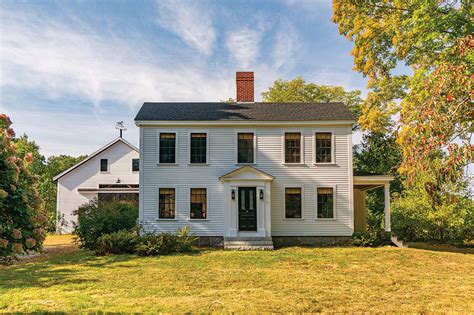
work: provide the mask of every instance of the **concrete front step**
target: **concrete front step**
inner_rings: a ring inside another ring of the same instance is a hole
[[[402,248],[407,248],[409,247],[402,242],[404,241],[398,240],[399,239],[395,236],[391,236],[391,239],[392,243],[396,245],[397,247]]]
[[[274,250],[273,242],[271,237],[228,237],[224,239],[224,249],[237,250]]]

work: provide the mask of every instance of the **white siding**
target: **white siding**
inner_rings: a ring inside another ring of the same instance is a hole
[[[271,228],[273,236],[347,236],[353,233],[350,178],[351,174],[350,146],[351,126],[317,126],[286,128],[264,126],[253,126],[249,128],[257,134],[257,151],[255,167],[273,176],[271,196]],[[195,235],[206,236],[218,236],[224,234],[224,184],[219,181],[219,177],[239,167],[236,163],[236,132],[249,130],[248,126],[237,127],[213,126],[208,128],[210,148],[209,166],[189,166],[189,133],[204,130],[201,126],[197,128],[178,126],[168,127],[141,127],[141,136],[140,151],[142,160],[141,197],[140,217],[148,230],[157,232],[172,231],[184,226],[189,226]],[[298,131],[304,133],[304,165],[284,166],[282,162],[283,143],[282,138],[285,131]],[[336,160],[334,165],[313,165],[314,143],[314,135],[316,131],[332,131],[335,137],[335,154]],[[316,220],[315,187],[336,186],[336,194],[337,219],[321,221]],[[304,189],[304,216],[302,220],[284,220],[284,187],[301,185]],[[158,132],[178,132],[178,165],[157,165],[158,157]],[[207,221],[189,221],[189,191],[190,187],[208,187],[209,205]],[[176,200],[177,220],[171,221],[158,220],[158,187],[176,187]]]
[[[58,212],[67,222],[68,226],[64,227],[58,227],[64,232],[72,232],[73,222],[76,222],[76,216],[73,215],[73,211],[83,204],[97,197],[97,193],[82,193],[78,192],[78,188],[98,188],[98,184],[114,184],[119,177],[122,184],[138,184],[139,172],[132,172],[132,159],[139,158],[139,153],[134,150],[122,142],[118,142],[107,149],[62,177],[58,181],[58,191],[57,195],[58,201]],[[100,159],[108,159],[109,167],[109,172],[105,173],[100,173]]]

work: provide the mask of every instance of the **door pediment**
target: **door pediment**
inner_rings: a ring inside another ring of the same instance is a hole
[[[248,165],[236,169],[230,172],[223,175],[219,178],[222,182],[223,181],[245,180],[250,181],[271,181],[275,178],[269,174],[262,171],[258,169]]]

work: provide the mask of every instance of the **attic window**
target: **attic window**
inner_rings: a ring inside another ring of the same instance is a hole
[[[100,162],[100,171],[103,172],[108,172],[108,159],[101,159]]]

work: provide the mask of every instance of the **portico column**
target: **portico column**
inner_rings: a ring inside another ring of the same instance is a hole
[[[385,224],[385,231],[391,231],[390,209],[390,186],[388,183],[384,185],[385,206],[384,210]]]

